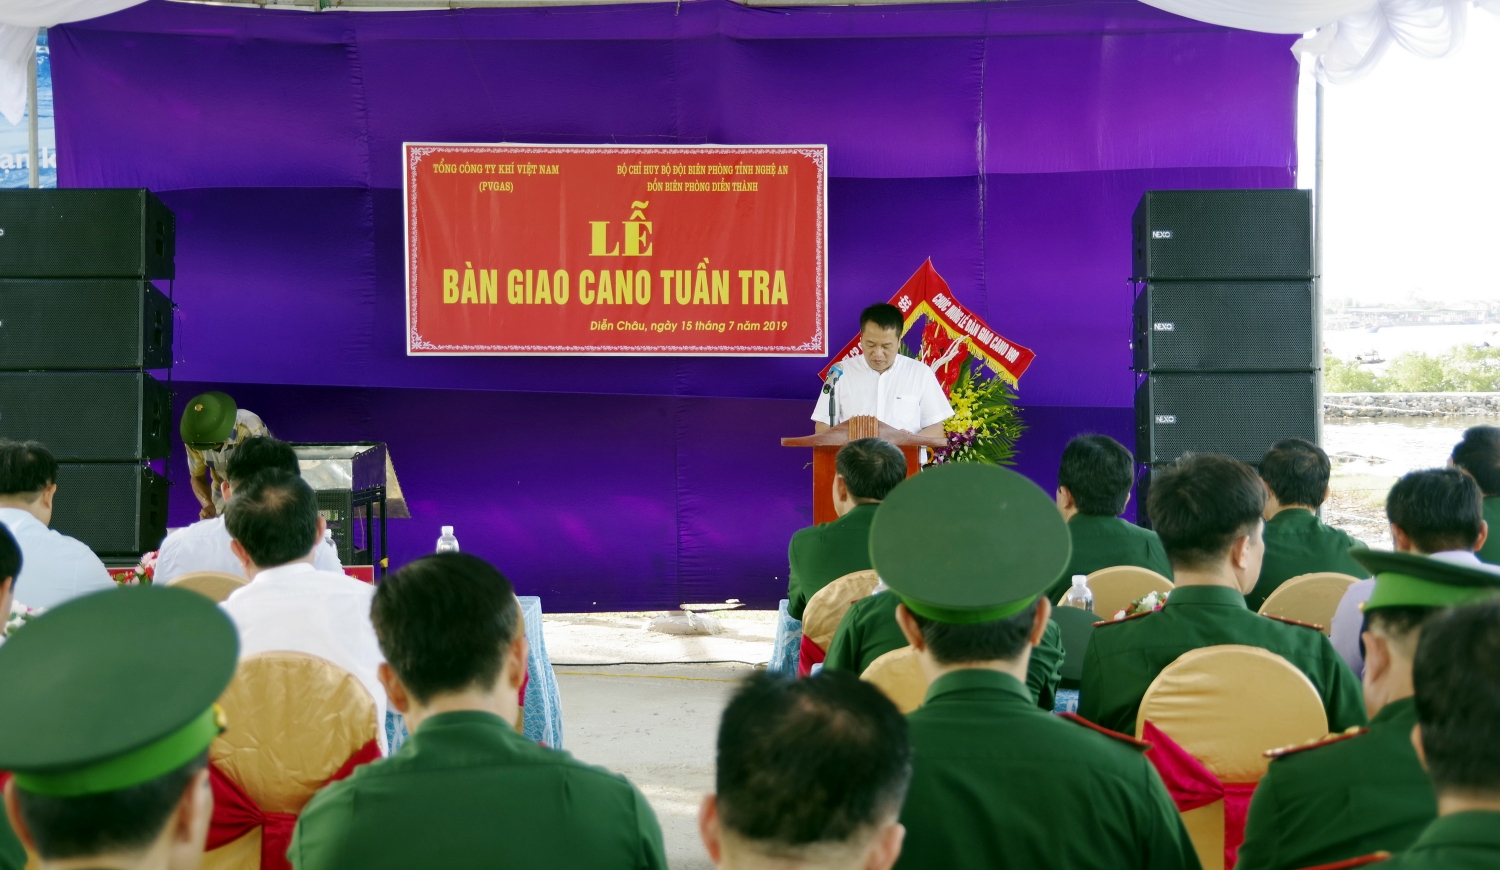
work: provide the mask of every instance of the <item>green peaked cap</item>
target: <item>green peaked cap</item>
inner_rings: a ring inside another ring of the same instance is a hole
[[[112,589],[72,600],[31,620],[0,648],[0,698],[5,699],[0,721],[0,770],[12,770],[17,785],[29,792],[59,797],[73,797],[114,791],[147,782],[179,768],[203,752],[221,730],[215,703],[234,675],[238,653],[237,633],[227,616],[208,598],[186,590],[149,586]]]
[[[1349,554],[1374,575],[1376,588],[1364,606],[1365,611],[1394,606],[1443,607],[1463,604],[1500,594],[1500,574],[1452,563],[1422,555],[1353,547]]]
[[[942,622],[966,624],[997,620],[1021,611],[1062,574],[1071,556],[1071,542],[1067,527],[1052,499],[1031,481],[1016,472],[991,465],[962,463],[932,467],[900,483],[881,504],[870,529],[871,562],[881,578],[914,613]]]
[[[237,412],[236,401],[226,393],[214,391],[198,395],[189,400],[180,422],[180,434],[184,444],[199,449],[211,449],[227,441],[233,430]]]

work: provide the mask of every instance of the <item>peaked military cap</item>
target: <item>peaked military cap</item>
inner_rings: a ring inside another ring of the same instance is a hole
[[[1384,607],[1402,606],[1443,607],[1463,604],[1500,594],[1500,575],[1486,571],[1417,554],[1375,550],[1358,547],[1350,549],[1351,556],[1372,573],[1375,579],[1375,589],[1363,608],[1367,611]]]
[[[208,598],[186,590],[147,586],[107,590],[73,600],[35,618],[0,647],[0,697],[5,699],[0,725],[0,769],[11,770],[16,784],[28,792],[57,797],[74,797],[111,792],[147,782],[180,768],[205,750],[222,729],[215,703],[232,678],[238,655],[237,633],[227,616]]]
[[[180,434],[184,443],[196,449],[213,449],[228,440],[233,430],[237,412],[236,401],[226,393],[215,391],[197,395],[189,401],[180,422]]]
[[[932,467],[898,485],[883,502],[873,521],[870,536],[871,561],[878,574],[912,612],[940,622],[967,624],[997,620],[1020,612],[1063,573],[1071,555],[1071,542],[1067,527],[1052,499],[1031,481],[1016,472],[990,465],[964,463]]]

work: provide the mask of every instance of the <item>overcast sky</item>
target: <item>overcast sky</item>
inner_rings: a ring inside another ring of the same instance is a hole
[[[1466,42],[1456,54],[1437,60],[1423,60],[1394,45],[1371,74],[1354,84],[1325,86],[1324,296],[1329,301],[1348,296],[1361,301],[1396,302],[1416,293],[1427,299],[1500,299],[1500,16],[1477,10],[1471,12]]]

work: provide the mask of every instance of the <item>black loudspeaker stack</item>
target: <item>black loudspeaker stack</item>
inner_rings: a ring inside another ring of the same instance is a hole
[[[152,192],[141,189],[0,190],[0,438],[44,443],[60,463],[51,527],[84,542],[105,560],[120,561],[157,548],[166,533],[168,482],[147,463],[168,457],[173,429],[171,393],[167,385],[172,364],[173,312],[172,302],[151,282],[175,277],[175,217]]]
[[[1143,467],[1142,501],[1154,468],[1170,463],[1186,452],[1223,454],[1255,465],[1272,443],[1291,436],[1317,441],[1319,417],[1318,373],[1321,366],[1311,197],[1309,191],[1292,189],[1147,191],[1142,197],[1133,218],[1133,279],[1136,289],[1133,319],[1133,367],[1138,374],[1136,397],[1136,458]]]

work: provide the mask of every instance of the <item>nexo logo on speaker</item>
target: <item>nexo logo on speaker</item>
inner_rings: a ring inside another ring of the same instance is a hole
[[[1169,239],[1173,237],[1172,230],[1153,230],[1151,234],[1153,239]]]
[[[1155,422],[1159,425],[1175,424],[1177,421],[1176,415],[1155,415]]]
[[[1157,322],[1153,324],[1153,330],[1157,332],[1171,332],[1175,331],[1175,322]]]

